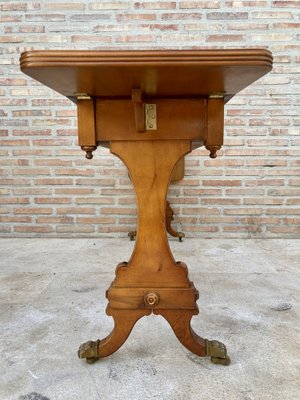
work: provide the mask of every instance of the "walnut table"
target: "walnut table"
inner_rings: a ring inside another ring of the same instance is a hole
[[[190,324],[191,318],[199,312],[197,305],[198,293],[188,276],[188,270],[184,263],[175,261],[170,250],[166,233],[166,195],[171,176],[178,162],[195,148],[205,145],[213,159],[223,143],[224,104],[237,93],[270,71],[272,67],[272,54],[267,50],[261,49],[215,50],[153,51],[30,51],[21,54],[21,71],[77,103],[78,113],[78,132],[79,144],[86,153],[86,158],[91,159],[97,146],[109,147],[111,153],[120,158],[127,167],[135,189],[138,209],[138,229],[134,251],[129,261],[120,263],[117,267],[115,278],[107,292],[108,305],[107,314],[113,317],[115,325],[113,331],[104,339],[87,342],[80,346],[78,354],[89,362],[108,356],[121,347],[129,335],[135,323],[142,317],[152,313],[163,316],[169,323],[178,339],[187,349],[199,356],[210,356],[213,362],[226,365],[230,362],[225,345],[215,340],[203,339],[194,332]]]

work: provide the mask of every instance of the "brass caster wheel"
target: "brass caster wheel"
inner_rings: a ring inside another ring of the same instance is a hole
[[[230,359],[228,355],[227,354],[226,346],[222,343],[218,341],[214,340],[210,341],[206,339],[205,341],[206,353],[207,356],[211,356],[211,361],[215,364],[225,365],[225,366],[230,364]]]
[[[78,352],[78,357],[81,358],[85,358],[87,363],[91,364],[97,361],[100,357],[98,357],[98,349],[100,341],[101,340],[96,340],[98,341],[89,341],[84,343],[80,345]]]

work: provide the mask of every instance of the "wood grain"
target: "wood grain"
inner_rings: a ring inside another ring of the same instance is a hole
[[[272,55],[267,49],[237,49],[233,50],[225,49],[206,49],[202,50],[177,50],[127,51],[41,50],[23,52],[20,59],[21,70],[28,75],[56,91],[75,101],[75,93],[80,92],[88,93],[94,97],[110,98],[115,97],[124,97],[131,98],[131,92],[133,88],[141,88],[146,96],[159,96],[164,97],[175,96],[202,96],[206,97],[215,92],[225,92],[225,102],[237,93],[270,71],[272,67]]]

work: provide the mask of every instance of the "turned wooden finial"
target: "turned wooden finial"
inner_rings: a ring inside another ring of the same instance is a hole
[[[214,159],[215,158],[217,157],[217,151],[221,149],[221,146],[206,146],[206,149],[210,151],[209,157]]]
[[[92,159],[93,157],[93,151],[95,151],[97,147],[98,146],[81,146],[81,149],[86,152],[85,158],[86,157],[88,159]]]

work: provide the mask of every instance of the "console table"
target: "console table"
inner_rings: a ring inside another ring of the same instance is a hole
[[[225,345],[215,340],[203,339],[194,332],[190,324],[192,317],[199,313],[197,305],[198,293],[193,283],[189,280],[187,266],[182,262],[175,262],[169,246],[166,233],[166,194],[171,177],[177,163],[195,148],[203,145],[210,151],[210,157],[215,158],[223,143],[224,104],[237,93],[267,73],[272,69],[272,54],[266,49],[213,50],[135,51],[29,51],[22,54],[20,59],[21,69],[26,74],[75,102],[78,110],[78,141],[89,160],[98,146],[109,147],[111,153],[120,158],[127,167],[135,189],[138,212],[138,224],[135,248],[129,261],[120,263],[117,267],[115,278],[106,294],[108,301],[107,314],[113,317],[115,325],[113,331],[105,339],[86,342],[80,346],[78,355],[91,363],[100,358],[108,356],[120,348],[129,335],[137,320],[152,313],[163,316],[169,323],[178,339],[187,349],[199,356],[210,356],[214,363],[228,365],[230,361]]]

